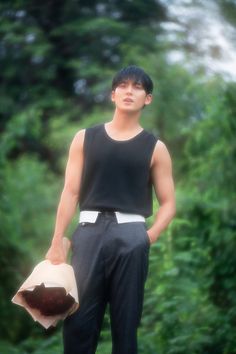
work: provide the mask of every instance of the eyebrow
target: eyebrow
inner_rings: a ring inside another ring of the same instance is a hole
[[[118,85],[122,83],[126,83],[130,81],[134,84],[138,84],[139,85],[144,86],[142,82],[138,80],[128,79],[122,79],[118,84]]]

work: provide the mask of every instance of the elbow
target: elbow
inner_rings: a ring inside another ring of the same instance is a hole
[[[170,220],[171,220],[175,217],[176,213],[176,205],[175,200],[171,201],[170,201],[166,203],[166,209]]]
[[[71,199],[78,201],[79,199],[79,191],[77,189],[73,188],[69,185],[65,185],[63,190],[63,194]]]
[[[165,213],[167,218],[169,221],[169,222],[175,217],[176,213],[176,205],[175,200],[166,200],[166,201],[160,204],[160,209]]]

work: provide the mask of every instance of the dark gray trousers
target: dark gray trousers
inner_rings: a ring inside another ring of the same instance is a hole
[[[111,325],[113,354],[137,354],[137,330],[141,318],[143,303],[144,287],[148,269],[149,240],[146,230],[145,223],[137,222],[118,224],[114,213],[105,212],[99,215],[96,223],[84,223],[79,225],[72,237],[72,264],[75,273],[78,289],[80,306],[78,310],[64,321],[63,333],[64,345],[64,354],[95,354],[99,335],[106,306],[109,302]]]

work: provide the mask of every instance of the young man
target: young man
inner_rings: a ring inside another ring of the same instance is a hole
[[[55,230],[51,246],[46,256],[54,264],[66,261],[62,245],[62,237],[79,203],[80,209],[80,219],[78,227],[72,237],[72,265],[74,269],[78,286],[80,309],[64,321],[64,354],[95,354],[97,343],[106,306],[109,302],[112,336],[113,354],[137,354],[137,331],[142,311],[144,288],[148,267],[148,255],[150,245],[155,242],[174,216],[175,208],[174,185],[172,175],[171,159],[165,144],[143,129],[140,124],[140,117],[143,107],[151,103],[153,84],[149,76],[141,69],[135,66],[129,66],[117,73],[113,80],[111,98],[115,105],[114,117],[110,122],[80,131],[75,136],[71,145],[66,170],[65,183],[58,209]],[[146,231],[145,218],[152,214],[152,185],[160,205],[153,225]]]

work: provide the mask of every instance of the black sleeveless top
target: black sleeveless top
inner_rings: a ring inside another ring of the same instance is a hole
[[[152,214],[152,186],[150,172],[150,165],[152,155],[157,139],[154,135],[144,130],[134,137],[128,140],[122,141],[113,140],[107,133],[104,124],[86,129],[85,133],[84,148],[84,166],[83,170],[80,197],[80,210],[117,211],[128,213],[139,214],[147,217]]]

